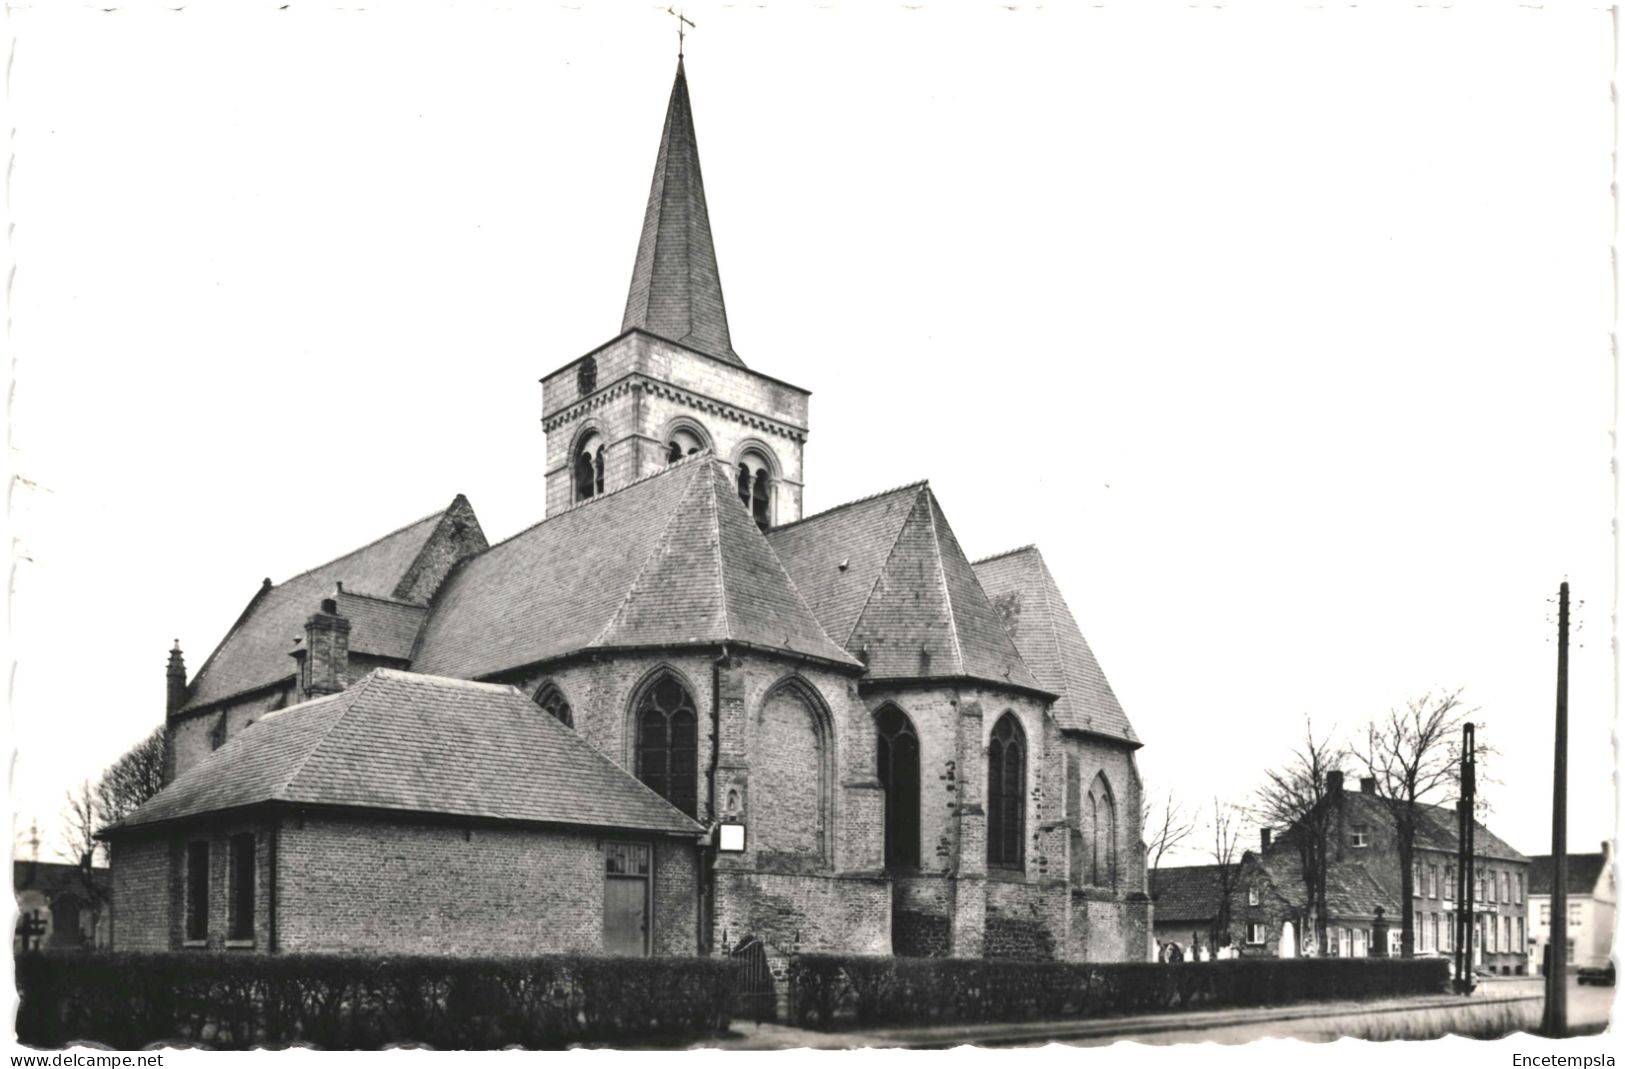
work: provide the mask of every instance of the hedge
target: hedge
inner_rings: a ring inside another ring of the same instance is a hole
[[[1133,1013],[1274,1005],[1302,1001],[1358,999],[1443,992],[1448,985],[1449,965],[1444,959],[1250,959],[1189,963],[1101,963],[801,955],[789,964],[789,1006],[792,1022],[805,1027],[904,1025],[1092,1017]]]
[[[16,959],[20,1003],[15,1025],[20,1042],[49,1048],[84,1039],[126,1050],[167,1042],[227,1049],[303,1044],[328,1049],[374,1049],[391,1044],[417,1044],[440,1049],[486,1049],[511,1045],[554,1049],[581,1042],[711,1034],[727,1028],[734,970],[727,958],[623,958],[552,956],[521,959],[476,959],[125,953],[60,956],[29,955]]]

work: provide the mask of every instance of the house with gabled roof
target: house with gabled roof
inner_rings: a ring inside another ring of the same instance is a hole
[[[1613,842],[1603,839],[1599,853],[1569,853],[1565,872],[1566,910],[1563,918],[1552,917],[1553,890],[1557,883],[1554,855],[1538,855],[1529,857],[1528,926],[1532,966],[1543,968],[1554,928],[1564,932],[1561,953],[1565,968],[1574,971],[1582,968],[1599,969],[1607,967],[1612,958],[1617,898]]]
[[[1041,556],[1032,546],[971,563],[930,484],[919,482],[803,516],[808,391],[746,365],[729,331],[682,61],[672,87],[620,334],[542,377],[546,518],[493,545],[465,499],[281,584],[266,582],[190,680],[178,644],[169,661],[169,786],[107,834],[114,848],[119,947],[440,953],[544,952],[715,953],[759,943],[771,959],[802,951],[1143,961],[1149,954],[1151,918],[1139,824],[1138,738]]]

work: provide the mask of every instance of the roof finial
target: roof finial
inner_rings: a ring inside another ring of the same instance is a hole
[[[685,28],[695,28],[695,23],[687,19],[682,10],[667,7],[666,11],[678,19],[679,49],[678,55],[680,62],[684,57],[684,48]]]

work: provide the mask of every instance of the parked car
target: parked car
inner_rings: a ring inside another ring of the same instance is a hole
[[[1611,986],[1615,986],[1615,966],[1611,959],[1606,964],[1598,966],[1584,966],[1577,970],[1577,981],[1581,984],[1593,984]]]

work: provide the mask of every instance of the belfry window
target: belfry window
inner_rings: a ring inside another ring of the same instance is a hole
[[[574,461],[575,501],[584,501],[604,492],[604,446],[602,437],[595,432],[583,437],[578,445]]]
[[[571,707],[560,688],[552,681],[548,679],[534,695],[533,700],[544,710],[566,726],[573,727],[573,715]]]
[[[765,530],[771,523],[771,502],[773,485],[771,465],[765,457],[754,449],[744,453],[738,465],[737,486],[739,495],[759,527]]]
[[[987,862],[991,867],[1019,869],[1023,867],[1023,848],[1025,833],[1025,744],[1022,731],[1014,715],[1006,712],[996,723],[989,740],[986,815]]]
[[[920,758],[918,737],[908,717],[897,706],[887,705],[876,714],[878,775],[884,791],[884,857],[887,868],[917,868],[920,863]]]
[[[705,447],[699,435],[686,428],[679,427],[671,433],[666,446],[666,459],[668,463],[674,463],[688,456],[695,455]]]
[[[697,774],[698,770],[697,715],[693,699],[673,675],[665,674],[644,689],[636,708],[636,758],[638,779],[690,817],[697,814]]]

